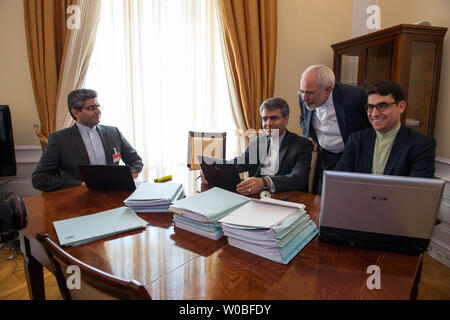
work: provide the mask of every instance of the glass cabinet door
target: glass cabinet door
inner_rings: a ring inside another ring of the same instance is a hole
[[[386,44],[381,45],[367,48],[366,51],[366,69],[364,82],[364,86],[368,87],[380,81],[388,80],[392,79],[392,67],[393,43],[391,42]]]
[[[352,51],[347,53],[339,55],[340,62],[340,66],[339,77],[338,82],[355,86],[357,86],[358,80],[359,51]]]
[[[428,134],[431,112],[431,108],[433,92],[433,83],[436,54],[436,43],[432,42],[418,41],[411,41],[411,60],[409,78],[409,83],[407,97],[407,105],[405,113],[405,125],[409,126],[416,130],[421,132],[424,134]]]

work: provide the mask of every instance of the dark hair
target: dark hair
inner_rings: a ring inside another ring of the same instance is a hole
[[[377,94],[382,96],[386,96],[390,94],[396,100],[394,101],[399,101],[406,100],[406,97],[404,92],[401,86],[397,82],[389,80],[385,81],[382,81],[375,84],[371,86],[366,89],[366,95],[368,96],[372,94]]]
[[[274,97],[272,98],[266,99],[261,105],[259,110],[261,115],[263,111],[263,110],[267,110],[272,111],[272,110],[281,109],[281,113],[283,117],[285,117],[290,114],[289,113],[289,108],[288,104],[285,100],[281,98]]]
[[[95,90],[89,89],[75,89],[69,93],[67,101],[68,103],[68,107],[70,115],[76,120],[77,120],[72,114],[71,110],[74,108],[78,109],[82,108],[86,100],[90,99],[94,99],[97,98],[97,93]]]

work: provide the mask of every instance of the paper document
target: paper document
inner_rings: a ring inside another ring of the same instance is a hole
[[[74,246],[90,242],[110,236],[137,229],[147,226],[147,222],[139,217],[130,209],[125,206],[94,214],[68,219],[56,221],[53,222],[59,241],[61,245],[69,245]]]
[[[177,213],[186,215],[191,218],[198,220],[200,219],[206,221],[214,221],[219,219],[226,215],[231,211],[249,201],[251,200],[244,196],[216,187],[209,190],[184,199],[179,200],[174,202],[170,209]]]
[[[293,207],[283,206],[276,204],[265,203],[257,200],[253,200],[238,208],[223,218],[219,220],[222,223],[261,228],[270,228],[273,226],[278,224],[290,215],[298,210],[297,208]]]
[[[133,201],[143,201],[162,200],[160,199],[175,201],[177,197],[182,189],[182,184],[176,183],[155,183],[145,182],[140,185],[124,202]]]

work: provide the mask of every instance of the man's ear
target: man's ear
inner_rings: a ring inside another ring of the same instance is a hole
[[[398,104],[400,113],[402,114],[405,111],[406,107],[406,101],[404,100],[400,101]]]
[[[76,119],[77,119],[78,109],[74,108],[72,108],[71,110],[70,108],[71,115]]]

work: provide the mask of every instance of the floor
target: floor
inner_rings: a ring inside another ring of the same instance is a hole
[[[29,298],[23,265],[23,256],[18,247],[15,247],[8,244],[0,244],[0,300],[28,300]],[[418,296],[418,300],[450,300],[450,268],[430,256],[425,254]],[[44,269],[45,289],[48,300],[60,300],[61,298],[57,285],[56,280],[50,272]]]

